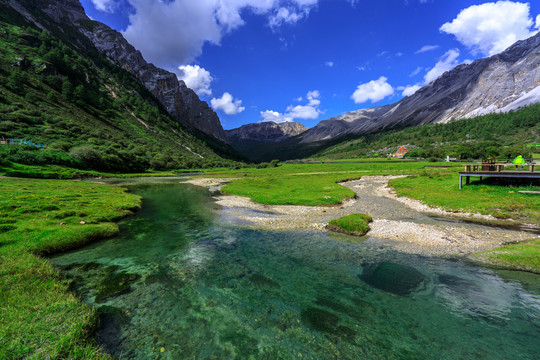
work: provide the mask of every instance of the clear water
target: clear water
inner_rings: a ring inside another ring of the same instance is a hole
[[[129,190],[144,197],[143,210],[134,216],[121,222],[121,236],[52,258],[53,263],[74,280],[74,289],[88,303],[100,309],[102,323],[98,338],[105,348],[119,359],[532,359],[538,359],[540,351],[540,281],[537,275],[518,273],[503,273],[472,265],[460,260],[418,256],[396,252],[376,239],[361,240],[314,231],[279,232],[248,230],[222,223],[207,191],[189,184],[133,184]]]

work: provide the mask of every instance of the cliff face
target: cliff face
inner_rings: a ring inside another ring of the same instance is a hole
[[[188,88],[183,81],[177,79],[176,75],[146,62],[139,51],[126,41],[120,33],[103,24],[95,22],[91,30],[81,26],[80,31],[90,39],[96,47],[110,59],[137,77],[160,101],[172,116],[189,129],[195,128],[215,137],[224,142],[228,142],[227,135],[223,129],[216,113],[210,108],[206,102],[200,100],[194,91]]]
[[[419,90],[414,94],[404,98],[395,104],[352,112],[323,121],[308,131],[303,138],[302,142],[306,143],[330,139],[348,134],[371,133],[390,128],[420,125],[435,122],[447,122],[453,119],[468,118],[492,112],[505,112],[529,104],[540,102],[540,33],[528,39],[517,42],[502,53],[486,58],[477,60],[467,65],[460,65]]]
[[[268,122],[258,122],[260,123],[255,123],[244,125],[238,128],[225,131],[233,144],[244,141],[248,141],[264,143],[273,142],[280,142],[290,137],[298,135],[309,129],[297,122],[286,122],[282,123]]]
[[[133,47],[120,33],[101,23],[90,19],[85,13],[83,8],[78,0],[55,0],[51,1],[39,0],[0,0],[9,5],[42,29],[46,28],[35,14],[37,10],[41,10],[58,23],[68,23],[75,27],[93,43],[95,47],[113,62],[130,72],[154,94],[171,115],[175,119],[189,129],[197,129],[222,141],[228,143],[228,139],[216,113],[190,89],[172,73],[146,62],[140,52]]]

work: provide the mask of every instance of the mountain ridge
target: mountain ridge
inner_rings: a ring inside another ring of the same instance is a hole
[[[158,99],[134,76],[99,52],[86,36],[68,23],[60,24],[32,4],[43,4],[38,1],[25,1],[26,8],[12,0],[0,0],[0,113],[0,140],[19,139],[25,144],[46,144],[39,152],[30,146],[0,146],[0,164],[20,170],[18,166],[65,166],[78,169],[119,172],[132,172],[199,167],[238,166],[237,162],[222,158],[244,159],[228,145],[208,135],[189,130],[170,115]],[[64,176],[58,167],[51,171],[27,169],[32,176]],[[68,7],[66,12],[77,18],[79,12]],[[15,9],[5,3],[16,4]]]
[[[134,75],[162,104],[173,118],[189,129],[196,129],[223,142],[228,144],[228,139],[216,113],[190,89],[172,73],[145,61],[141,53],[130,44],[120,33],[106,25],[91,19],[87,16],[79,0],[57,0],[53,1],[37,0],[0,0],[5,4],[13,8],[42,30],[49,29],[32,14],[37,9],[41,10],[57,23],[66,22],[75,27],[92,42],[94,46],[112,61]]]
[[[508,111],[524,105],[540,102],[540,94],[536,94],[535,90],[540,84],[540,32],[530,38],[516,42],[504,51],[490,57],[479,59],[469,64],[461,64],[443,74],[437,79],[421,88],[415,93],[402,99],[396,103],[379,107],[358,110],[322,121],[305,133],[301,141],[305,143],[329,140],[349,134],[365,134],[400,127],[421,125],[436,122],[444,123],[456,119],[470,118],[475,116],[502,110]]]
[[[257,142],[279,142],[293,136],[298,135],[309,129],[298,122],[283,122],[279,123],[270,121],[262,122],[246,124],[234,129],[226,130],[226,133],[232,144],[247,140]]]

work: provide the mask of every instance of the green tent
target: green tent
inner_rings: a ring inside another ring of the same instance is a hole
[[[524,158],[520,155],[516,157],[512,162],[513,164],[518,165],[524,165],[525,163],[525,162]]]

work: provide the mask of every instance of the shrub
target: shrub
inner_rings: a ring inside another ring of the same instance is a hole
[[[96,169],[100,168],[102,160],[102,156],[100,152],[92,147],[86,146],[78,146],[80,147],[75,147],[70,150],[70,156],[79,161],[83,164],[91,168]]]
[[[49,150],[66,152],[72,147],[72,144],[68,142],[64,141],[57,141],[48,146]]]
[[[56,102],[57,100],[57,99],[56,95],[54,91],[50,91],[47,95],[47,100],[52,102]]]

